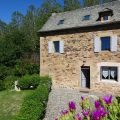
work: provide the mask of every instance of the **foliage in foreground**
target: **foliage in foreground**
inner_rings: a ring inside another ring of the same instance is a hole
[[[112,99],[112,95],[110,96],[104,96],[102,99],[102,97],[94,101],[94,105],[91,104],[89,98],[81,97],[81,100],[80,105],[82,109],[81,113],[76,113],[76,105],[74,101],[69,102],[69,110],[65,110],[61,111],[61,116],[59,118],[55,118],[55,120],[119,120],[120,118],[120,113],[119,109],[120,109],[119,97],[116,98],[118,99]]]
[[[44,118],[46,105],[47,104],[48,96],[50,91],[51,85],[51,79],[47,77],[41,77],[39,86],[29,95],[26,97],[25,98],[23,103],[19,114],[14,120],[39,120],[37,119],[42,120]]]

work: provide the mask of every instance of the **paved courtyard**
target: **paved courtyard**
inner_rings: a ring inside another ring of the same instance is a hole
[[[54,120],[55,117],[58,116],[62,109],[63,110],[64,110],[68,108],[68,105],[69,101],[73,100],[74,101],[76,102],[77,107],[77,111],[79,112],[81,108],[80,109],[79,105],[81,98],[81,96],[86,96],[90,97],[91,102],[92,102],[94,101],[92,100],[97,98],[97,96],[101,96],[103,94],[93,93],[85,93],[78,91],[80,90],[65,88],[53,88],[51,91],[50,95],[49,96],[49,100],[47,106],[46,116],[44,120]]]

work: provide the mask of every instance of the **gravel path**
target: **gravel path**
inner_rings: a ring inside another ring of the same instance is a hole
[[[44,120],[54,120],[55,117],[58,116],[61,110],[64,110],[68,108],[68,105],[69,101],[73,100],[74,101],[76,102],[77,108],[78,113],[80,110],[79,103],[81,99],[81,96],[89,96],[91,98],[91,102],[92,102],[94,101],[92,100],[97,98],[97,96],[101,96],[101,94],[93,93],[85,93],[79,92],[79,90],[70,89],[66,88],[56,88],[52,89],[52,90],[49,96],[49,102],[48,100],[46,115]]]

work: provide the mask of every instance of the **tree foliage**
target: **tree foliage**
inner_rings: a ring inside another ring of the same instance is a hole
[[[64,11],[68,11],[73,10],[80,8],[80,1],[78,0],[64,0]]]

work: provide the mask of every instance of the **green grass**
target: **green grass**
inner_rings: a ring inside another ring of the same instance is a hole
[[[22,104],[24,97],[30,93],[32,91],[22,91],[18,92],[14,91],[4,91],[0,92],[0,120],[12,120],[18,113]]]

